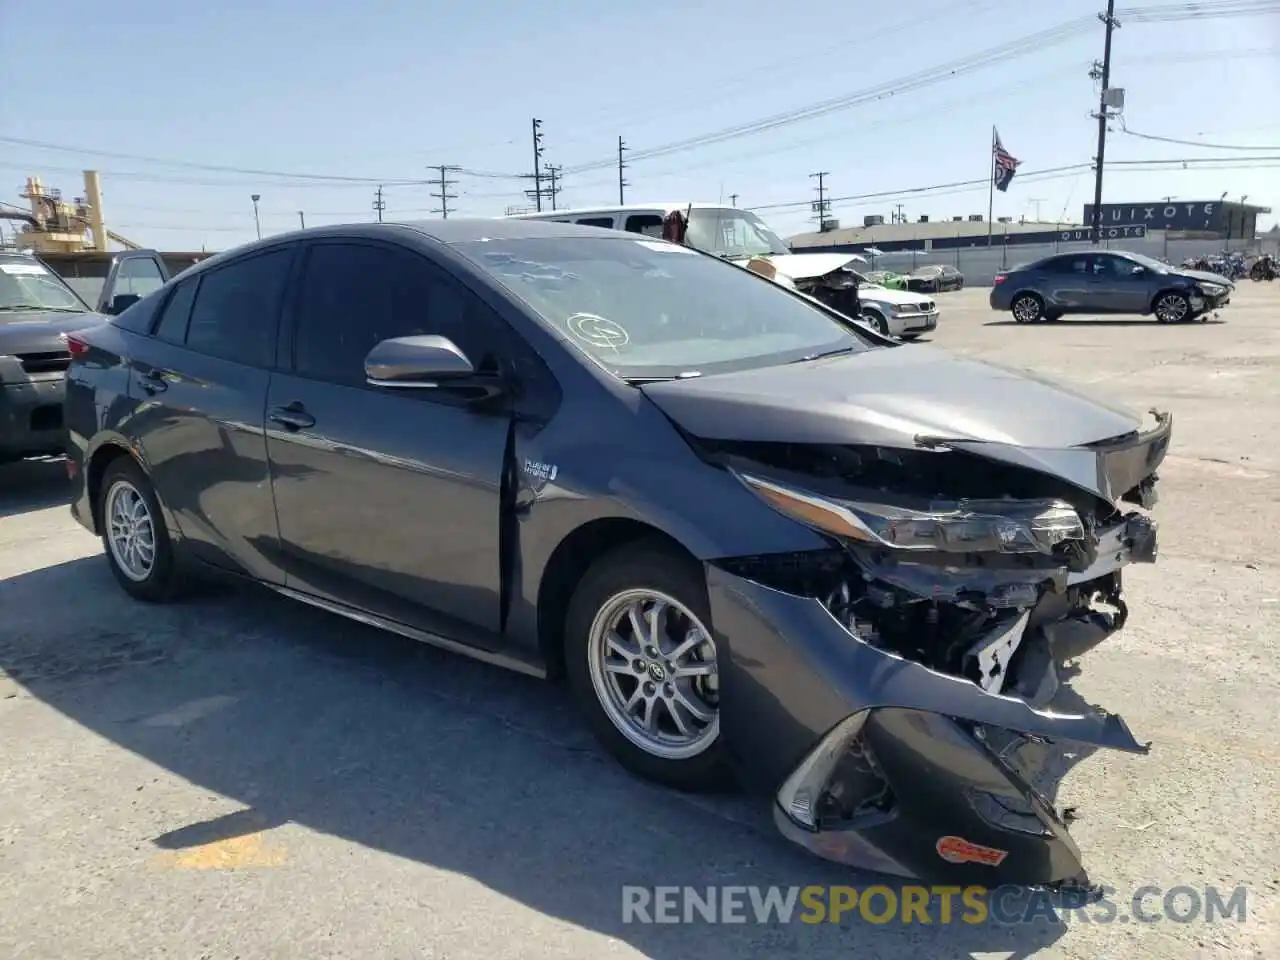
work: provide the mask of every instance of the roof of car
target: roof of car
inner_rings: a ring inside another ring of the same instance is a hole
[[[498,240],[581,237],[618,238],[618,232],[610,229],[549,221],[511,218],[451,218],[446,220],[426,220],[406,222],[400,225],[414,229],[440,242],[448,244],[489,239]]]

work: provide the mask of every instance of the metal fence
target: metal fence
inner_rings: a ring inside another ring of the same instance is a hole
[[[943,250],[907,250],[886,252],[871,258],[872,264],[866,269],[880,269],[906,273],[922,266],[947,264],[954,266],[963,273],[967,285],[984,286],[991,284],[996,273],[1059,252],[1086,251],[1093,248],[1088,242],[1059,242],[1047,244],[1005,246],[996,235],[992,246],[968,247]],[[1104,241],[1104,248],[1128,251],[1166,259],[1175,264],[1187,258],[1209,255],[1227,250],[1240,250],[1250,254],[1265,252],[1280,253],[1280,240],[1268,237],[1249,241],[1199,240],[1171,240],[1157,236],[1147,238]]]

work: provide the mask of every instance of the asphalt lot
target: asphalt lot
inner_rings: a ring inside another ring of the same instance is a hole
[[[43,958],[564,958],[923,957],[1280,957],[1280,752],[1274,739],[1280,691],[1280,561],[1280,288],[1246,282],[1219,322],[1162,328],[1148,319],[1067,322],[1022,328],[988,311],[983,289],[940,296],[944,316],[932,342],[955,351],[1062,376],[1133,403],[1174,409],[1174,443],[1161,477],[1161,562],[1128,573],[1129,626],[1086,658],[1073,690],[1124,715],[1139,739],[1155,741],[1149,757],[1099,753],[1071,771],[1060,794],[1083,815],[1074,830],[1094,878],[1116,888],[1122,916],[1136,887],[1248,888],[1247,921],[993,925],[874,925],[852,915],[837,925],[623,924],[621,886],[876,883],[813,859],[779,840],[763,811],[741,799],[690,799],[635,782],[599,754],[560,689],[397,639],[255,590],[224,590],[164,609],[129,602],[111,579],[97,542],[70,520],[60,462],[0,467],[0,956]]]

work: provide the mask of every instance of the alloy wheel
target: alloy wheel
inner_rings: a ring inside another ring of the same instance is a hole
[[[587,648],[589,673],[594,692],[613,725],[630,742],[652,756],[672,760],[691,759],[713,746],[719,735],[719,699],[716,651],[711,634],[690,609],[671,596],[652,589],[632,589],[615,594],[598,610],[589,632]]]
[[[1016,321],[1020,323],[1030,323],[1039,318],[1041,311],[1040,303],[1035,297],[1026,296],[1017,298],[1012,306],[1012,312]]]
[[[130,580],[140,583],[147,580],[154,570],[156,554],[155,524],[147,501],[128,480],[120,479],[114,482],[106,497],[107,542],[113,559],[121,572]]]
[[[1181,321],[1187,316],[1189,305],[1183,296],[1176,294],[1165,294],[1157,303],[1155,311],[1158,320],[1168,323]]]

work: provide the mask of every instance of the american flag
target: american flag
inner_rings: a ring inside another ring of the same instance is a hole
[[[995,188],[1001,192],[1006,192],[1014,176],[1020,161],[1015,158],[1004,148],[997,132],[995,132],[993,138],[993,180]]]

